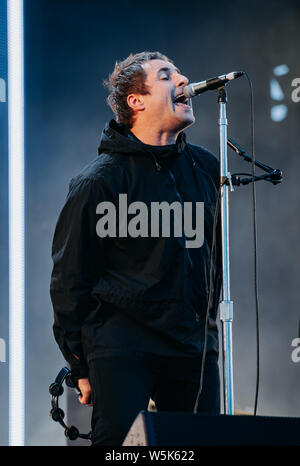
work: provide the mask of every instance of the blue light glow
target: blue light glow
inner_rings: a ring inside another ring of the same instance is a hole
[[[275,122],[279,122],[285,119],[288,111],[287,106],[282,104],[283,105],[277,105],[272,107],[271,110],[271,119]]]

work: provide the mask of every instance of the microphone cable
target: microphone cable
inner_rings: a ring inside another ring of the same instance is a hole
[[[250,89],[250,105],[251,127],[251,155],[252,177],[253,177],[252,186],[253,224],[253,235],[254,257],[254,277],[253,275],[254,283],[255,306],[256,324],[256,387],[255,391],[254,412],[255,417],[257,413],[258,397],[259,386],[260,370],[260,356],[259,333],[259,309],[257,285],[257,232],[256,209],[256,197],[255,174],[255,158],[254,135],[254,102],[252,81],[247,72],[244,72],[248,82]]]
[[[219,213],[220,205],[221,186],[220,184],[218,191],[215,210],[214,214],[213,229],[213,236],[212,241],[210,258],[209,279],[209,294],[205,320],[204,338],[204,342],[201,363],[201,367],[199,387],[196,399],[194,406],[194,413],[198,413],[197,412],[200,396],[202,391],[204,370],[206,357],[207,337],[208,324],[209,312],[211,303],[212,293],[212,281],[213,283],[212,274],[212,265],[216,258],[216,232],[217,218]]]

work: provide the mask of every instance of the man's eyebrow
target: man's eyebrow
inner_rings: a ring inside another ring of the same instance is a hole
[[[177,73],[181,74],[180,70],[176,67],[172,68],[168,67],[163,67],[159,69],[157,73],[158,75],[161,72],[172,72],[174,69]]]

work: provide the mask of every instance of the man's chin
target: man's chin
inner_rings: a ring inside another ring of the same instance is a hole
[[[195,118],[193,114],[189,119],[187,123],[188,126],[190,126],[194,124],[195,122]]]
[[[186,116],[184,117],[186,118],[181,118],[180,125],[180,129],[181,131],[186,129],[195,123],[195,118],[193,114],[192,115]]]

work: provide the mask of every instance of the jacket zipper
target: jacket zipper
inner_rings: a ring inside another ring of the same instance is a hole
[[[171,179],[174,184],[176,192],[182,206],[184,205],[184,202],[180,193],[177,187],[176,180],[174,175],[171,169],[169,167],[169,174]],[[200,320],[200,316],[194,309],[193,311],[196,322],[199,322]],[[188,251],[186,252],[189,262],[190,266],[192,266],[192,262],[189,255]]]

